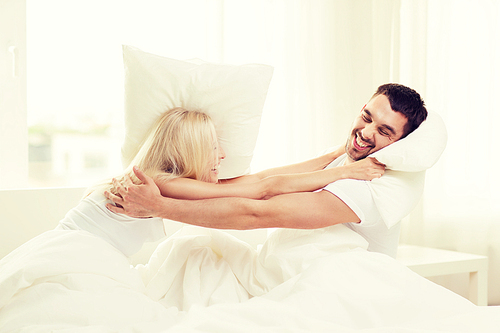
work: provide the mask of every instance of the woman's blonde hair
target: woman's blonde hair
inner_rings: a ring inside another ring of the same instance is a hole
[[[216,164],[216,135],[215,128],[210,117],[203,112],[187,110],[179,107],[163,113],[149,133],[138,152],[122,176],[115,178],[120,181],[124,180],[126,175],[130,176],[134,183],[141,183],[132,171],[133,166],[137,166],[146,174],[156,180],[166,180],[180,177],[208,181],[211,170],[210,166]],[[111,182],[106,182],[105,188],[114,192]]]

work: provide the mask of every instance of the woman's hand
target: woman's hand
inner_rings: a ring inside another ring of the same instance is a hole
[[[127,175],[123,185],[115,179],[113,179],[113,184],[118,194],[117,196],[107,191],[103,192],[105,196],[116,204],[116,206],[108,203],[106,206],[112,212],[123,214],[133,217],[143,218],[157,216],[158,207],[161,205],[159,201],[162,197],[159,189],[152,178],[149,177],[136,167],[132,169],[142,183],[138,185],[133,184],[132,180]]]
[[[380,178],[385,172],[385,165],[379,162],[374,158],[368,157],[350,164],[343,167],[345,172],[344,177],[347,179],[354,179],[370,181],[376,178]]]

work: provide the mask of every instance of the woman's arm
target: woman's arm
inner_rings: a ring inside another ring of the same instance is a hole
[[[268,186],[269,180],[262,180],[250,183],[218,184],[210,183],[188,178],[177,178],[165,181],[158,177],[155,177],[155,182],[159,188],[162,196],[179,199],[189,199],[193,200],[198,199],[205,199],[225,197],[242,197],[252,199],[262,199],[267,195],[266,191]]]
[[[277,195],[298,192],[311,192],[322,188],[329,184],[342,179],[353,179],[370,181],[376,178],[380,178],[385,173],[385,165],[381,164],[374,158],[366,158],[345,166],[341,166],[328,169],[298,174],[282,175],[278,175],[269,177],[263,180],[271,180],[270,186],[266,191],[266,199]]]
[[[222,197],[242,197],[254,199],[261,199],[277,194],[270,194],[269,189],[277,182],[281,182],[283,179],[271,179],[271,177],[281,174],[294,174],[310,172],[321,170],[344,153],[344,148],[340,147],[334,151],[310,160],[290,165],[265,170],[258,173],[225,180],[220,180],[218,185],[185,178],[180,178],[164,181],[157,177],[155,178],[155,182],[158,186],[163,196],[180,199],[204,199]]]
[[[253,183],[268,177],[283,174],[291,174],[311,172],[321,170],[323,169],[346,151],[344,146],[340,146],[334,151],[323,155],[303,162],[269,169],[253,174],[230,179],[220,180],[219,183],[224,184],[247,183]]]
[[[382,176],[384,172],[385,167],[377,162],[375,158],[367,158],[349,165],[311,172],[289,174],[285,175],[273,175],[252,183],[230,183],[214,184],[186,178],[178,178],[165,181],[157,177],[155,181],[159,188],[162,196],[180,199],[205,199],[227,197],[240,197],[252,199],[266,199],[281,194],[300,192],[307,192],[319,189],[337,180],[349,178],[363,180],[371,180]]]

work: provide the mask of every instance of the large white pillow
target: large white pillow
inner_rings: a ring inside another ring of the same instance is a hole
[[[419,201],[423,192],[425,180],[425,171],[436,163],[446,147],[447,139],[447,133],[445,125],[439,114],[430,111],[426,120],[413,132],[406,137],[370,155],[388,166],[382,178],[372,180],[369,184],[375,203],[386,225],[390,228],[399,222],[412,211]]]
[[[238,66],[208,63],[200,61],[180,61],[148,53],[130,46],[123,46],[123,55],[125,70],[125,138],[122,148],[122,161],[125,167],[129,164],[137,152],[148,131],[160,114],[175,107],[202,111],[210,115],[215,125],[220,143],[228,156],[221,164],[219,178],[232,178],[248,173],[258,134],[262,112],[273,70],[272,66],[253,64]]]
[[[378,210],[384,222],[389,229],[398,223],[412,211],[418,203],[423,193],[425,181],[425,171],[411,172],[387,170],[381,178],[372,180],[369,184],[373,199]]]

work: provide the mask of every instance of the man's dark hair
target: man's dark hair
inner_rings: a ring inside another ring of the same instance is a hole
[[[404,129],[404,133],[402,138],[414,131],[426,118],[428,113],[424,102],[419,93],[412,89],[400,84],[390,83],[379,86],[372,98],[373,98],[379,95],[384,95],[388,98],[392,110],[403,114],[407,119],[407,123]]]

